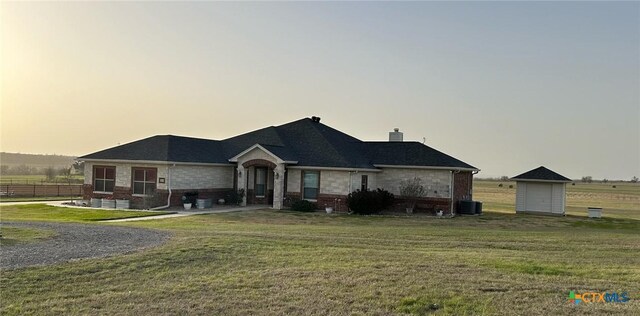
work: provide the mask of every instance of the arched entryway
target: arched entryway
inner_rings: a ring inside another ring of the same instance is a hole
[[[274,197],[274,170],[277,166],[273,162],[263,159],[253,159],[243,163],[242,165],[247,175],[245,178],[247,191],[246,194],[247,204],[257,204],[272,205]]]

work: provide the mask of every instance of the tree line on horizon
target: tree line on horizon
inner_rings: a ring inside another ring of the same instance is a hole
[[[603,183],[614,182],[623,182],[638,183],[640,180],[637,176],[633,176],[628,180],[612,180],[605,178],[599,180],[595,179],[591,176],[584,176],[579,179],[574,179],[574,182],[590,183],[597,182]],[[477,177],[476,179],[480,180],[493,181],[510,181],[510,177],[506,176],[499,177]]]

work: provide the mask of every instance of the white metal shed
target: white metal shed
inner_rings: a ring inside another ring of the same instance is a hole
[[[558,215],[565,215],[566,183],[572,182],[571,180],[553,171],[542,166],[540,167],[511,178],[512,180],[516,181],[516,213],[524,212],[529,213],[551,214]]]

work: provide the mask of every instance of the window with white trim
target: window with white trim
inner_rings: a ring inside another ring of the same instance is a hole
[[[303,199],[308,200],[317,200],[319,191],[319,185],[320,171],[303,171]]]
[[[94,184],[94,189],[93,187],[94,192],[99,192],[112,193],[114,189],[115,183],[115,177],[116,171],[115,173],[116,168],[111,166],[94,166],[93,172]]]
[[[132,168],[132,179],[133,195],[153,195],[156,189],[157,169],[155,168]]]

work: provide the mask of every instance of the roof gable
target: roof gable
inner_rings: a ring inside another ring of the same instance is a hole
[[[511,178],[513,180],[539,180],[543,181],[564,182],[571,182],[572,180],[561,175],[543,166],[537,168],[521,174]]]

